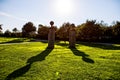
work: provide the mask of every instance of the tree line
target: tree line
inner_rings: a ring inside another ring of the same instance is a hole
[[[55,27],[56,32],[55,34],[56,40],[60,40],[67,41],[69,38],[69,31],[70,27],[74,27],[76,30],[76,39],[77,41],[81,41],[98,42],[111,42],[120,43],[120,22],[118,21],[114,22],[114,24],[109,26],[107,25],[102,21],[100,23],[95,20],[86,20],[86,22],[79,25],[75,26],[75,24],[67,22],[62,24],[59,28]],[[0,25],[0,36],[7,37],[20,37],[35,38],[47,40],[49,31],[49,26],[44,25],[40,24],[38,25],[38,29],[36,28],[32,22],[29,22],[24,25],[23,24],[22,31],[23,32],[19,32],[17,28],[14,28],[11,33],[9,30],[6,30],[3,34],[2,29],[2,25]]]

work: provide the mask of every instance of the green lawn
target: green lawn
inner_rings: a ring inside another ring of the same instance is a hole
[[[30,41],[30,39],[24,38],[10,38],[4,37],[0,37],[0,44],[7,43],[18,43]]]
[[[120,78],[120,45],[118,44],[111,45],[107,45],[91,43],[84,43],[82,42],[78,44],[76,44],[76,49],[72,49],[68,48],[68,43],[66,44],[63,42],[56,42],[55,44],[55,48],[53,49],[47,49],[47,43],[43,42],[28,42],[30,43],[18,44],[0,44],[0,80],[46,80],[102,80],[119,80]]]

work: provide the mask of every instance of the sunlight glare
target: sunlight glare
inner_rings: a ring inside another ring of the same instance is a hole
[[[54,9],[56,14],[59,15],[64,15],[62,16],[71,15],[74,11],[74,5],[73,1],[75,0],[55,0],[53,6],[54,4]]]

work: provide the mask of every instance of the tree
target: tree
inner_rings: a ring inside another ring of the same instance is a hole
[[[114,38],[113,36],[113,41],[117,43],[120,43],[120,22],[119,21],[115,21],[117,22],[113,25],[113,32]]]
[[[17,31],[17,28],[15,28],[11,31],[13,31],[13,33],[17,33],[18,29]]]
[[[33,24],[32,22],[29,22],[25,24],[22,29],[22,33],[24,37],[29,37],[31,33],[33,34],[34,33],[35,35],[36,28]]]
[[[0,24],[0,30],[2,30],[2,24]]]
[[[58,38],[65,41],[68,40],[69,36],[69,30],[71,25],[68,21],[67,23],[65,23],[57,30],[56,34]]]
[[[107,38],[111,39],[113,36],[113,27],[104,27],[104,30],[103,35],[106,39]]]
[[[21,37],[21,32],[19,32],[17,28],[13,28],[12,30],[13,32],[11,34],[12,37]]]
[[[2,32],[2,24],[0,24],[0,35]]]
[[[4,36],[7,37],[11,37],[11,33],[8,29],[4,32]]]
[[[102,29],[99,24],[96,23],[96,20],[90,20],[92,21],[87,20],[86,23],[81,24],[83,25],[80,25],[78,29],[80,30],[77,30],[77,33],[80,38],[80,39],[84,40],[91,41],[99,40],[101,37],[102,33]]]
[[[2,24],[0,24],[0,36],[3,36],[2,28]]]
[[[47,39],[48,38],[49,28],[48,26],[44,26],[41,24],[39,25],[37,26],[39,26],[38,31],[38,36],[36,37],[43,39]]]
[[[0,34],[2,31],[2,24],[0,24]]]
[[[117,20],[116,24],[113,25],[113,30],[114,36],[119,37],[120,37],[120,22],[118,21]]]

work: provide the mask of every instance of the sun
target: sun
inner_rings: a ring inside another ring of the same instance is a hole
[[[73,1],[75,0],[55,0],[53,6],[54,6],[54,10],[57,15],[63,15],[61,16],[71,15],[74,11],[74,5]]]

